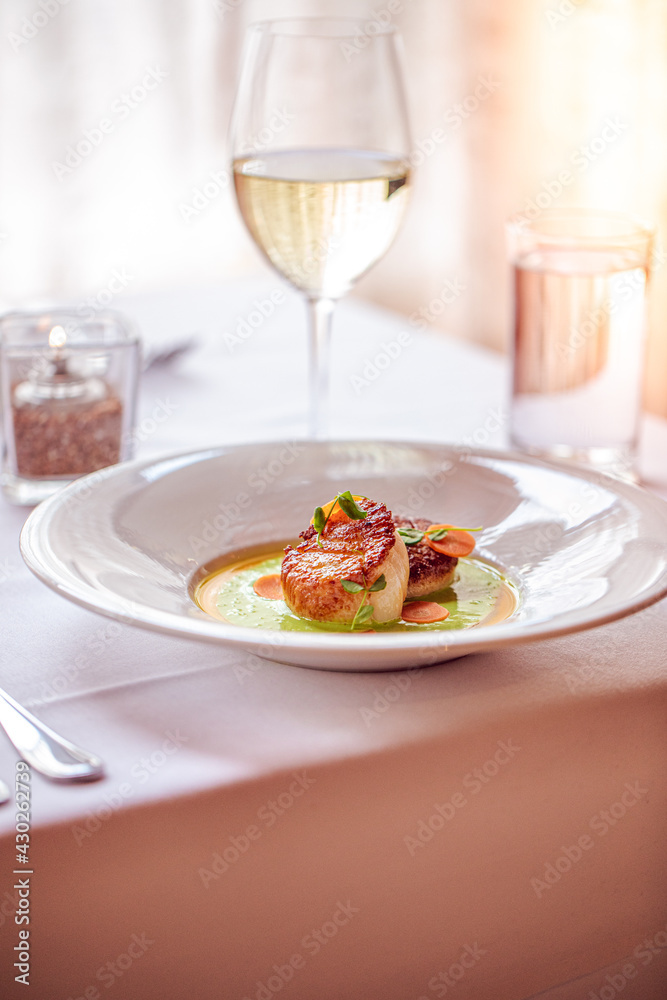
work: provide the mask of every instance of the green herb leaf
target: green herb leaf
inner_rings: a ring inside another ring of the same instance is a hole
[[[353,498],[350,491],[348,490],[343,493],[338,494],[337,499],[339,506],[347,516],[354,520],[366,519],[368,513],[361,509]]]
[[[414,529],[407,529],[399,528],[398,531],[399,536],[403,539],[406,545],[413,545],[419,543],[424,537],[424,532]]]
[[[429,530],[426,532],[431,539],[435,540],[439,540],[446,535],[448,531],[453,530],[471,532],[477,532],[483,530],[483,526],[479,526],[474,528],[466,528],[458,526],[453,526],[448,529],[439,529],[433,532]]]
[[[387,581],[383,573],[372,585],[368,590],[371,593],[379,592],[385,589],[387,585]]]
[[[364,590],[364,586],[350,580],[341,580],[341,584],[343,588],[347,593],[354,594],[358,593]]]
[[[371,619],[374,613],[374,607],[370,604],[366,604],[361,606],[357,613],[353,622],[353,627],[357,625],[366,623],[370,619]]]
[[[319,506],[315,508],[313,519],[313,524],[319,535],[323,531],[326,521],[323,509]]]

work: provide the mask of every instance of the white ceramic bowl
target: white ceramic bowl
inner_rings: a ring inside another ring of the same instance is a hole
[[[22,557],[37,576],[63,596],[109,617],[166,633],[234,645],[262,656],[297,665],[338,670],[383,670],[419,666],[483,650],[552,637],[603,624],[643,608],[667,594],[667,503],[635,487],[599,474],[549,464],[513,454],[404,442],[298,442],[232,446],[115,466],[75,482],[36,508],[27,520],[21,538]],[[476,552],[502,567],[520,590],[520,605],[513,617],[499,624],[447,632],[362,634],[278,632],[246,629],[216,621],[198,608],[192,598],[194,584],[222,554],[296,536],[308,523],[314,507],[346,489],[382,500],[395,513],[426,517],[436,522],[483,525]]]

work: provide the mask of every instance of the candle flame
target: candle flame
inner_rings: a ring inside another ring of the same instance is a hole
[[[57,349],[64,347],[67,339],[67,334],[63,327],[56,325],[51,330],[48,339],[49,347]]]

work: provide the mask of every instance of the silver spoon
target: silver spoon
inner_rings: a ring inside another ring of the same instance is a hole
[[[10,801],[10,794],[8,786],[0,779],[0,806]]]
[[[44,776],[54,781],[71,782],[98,780],[104,773],[103,761],[97,756],[66,740],[38,720],[0,688],[0,724],[23,760]]]

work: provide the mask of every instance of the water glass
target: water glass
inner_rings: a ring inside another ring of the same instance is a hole
[[[510,437],[514,447],[542,457],[584,464],[627,478],[634,478],[643,379],[646,293],[654,238],[654,228],[636,217],[621,213],[576,209],[552,209],[531,220],[518,216],[508,222],[508,243],[514,283],[514,355]]]

